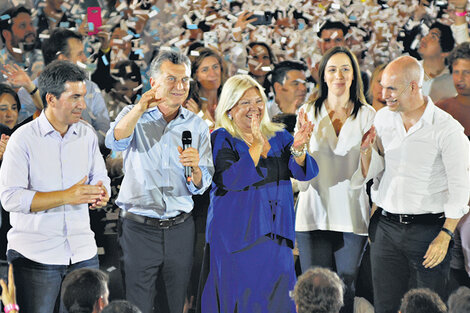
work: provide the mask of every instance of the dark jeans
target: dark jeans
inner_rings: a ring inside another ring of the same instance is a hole
[[[99,261],[97,255],[88,260],[69,265],[51,265],[34,262],[26,258],[14,250],[9,250],[7,254],[8,261],[13,264],[14,270],[14,276],[17,294],[17,302],[23,313],[33,313],[58,312],[56,305],[59,301],[61,285],[62,281],[67,274],[76,269],[83,268],[99,268]],[[66,312],[61,302],[60,307],[60,313]]]
[[[442,223],[430,225],[413,223],[404,225],[387,219],[378,212],[371,219],[369,232],[371,240],[371,259],[374,294],[374,305],[376,313],[396,313],[399,308],[401,299],[408,290],[414,288],[429,288],[435,291],[444,299],[446,298],[446,289],[449,276],[450,264],[450,255],[449,250],[444,260],[436,267],[427,269],[422,265],[424,256],[430,244],[440,232]]]
[[[317,230],[319,231],[296,232],[296,236],[299,250],[299,255],[302,272],[306,272],[310,267],[319,266],[329,268],[336,271],[347,287],[345,292],[344,299],[345,305],[340,312],[353,312],[355,289],[355,282],[367,238],[366,236],[361,236],[351,233],[346,233]]]
[[[153,313],[152,309],[156,292],[156,283],[158,275],[162,275],[170,313],[182,313],[192,265],[195,234],[195,229],[193,217],[189,217],[185,222],[163,230],[150,225],[143,224],[121,217],[122,228],[119,232],[119,241],[123,254],[124,281],[127,300],[138,306],[143,313]]]

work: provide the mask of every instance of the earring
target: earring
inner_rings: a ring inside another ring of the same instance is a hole
[[[231,120],[233,120],[233,119],[230,113],[227,113],[228,118]]]

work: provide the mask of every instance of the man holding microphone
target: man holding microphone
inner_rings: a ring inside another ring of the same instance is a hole
[[[121,227],[119,231],[119,240],[123,253],[124,278],[127,300],[135,304],[145,313],[152,313],[158,273],[162,273],[170,312],[182,312],[192,263],[195,232],[193,219],[191,213],[193,206],[192,195],[203,193],[211,184],[213,169],[209,130],[204,121],[181,106],[188,96],[190,75],[190,61],[185,55],[178,52],[163,50],[152,63],[150,73],[151,90],[144,93],[138,104],[125,107],[112,125],[106,136],[106,144],[108,148],[119,151],[124,151],[124,170],[125,174],[116,203],[121,209]],[[191,146],[183,150],[182,136],[187,137],[187,131],[191,131]],[[190,177],[185,177],[185,167],[190,167]]]

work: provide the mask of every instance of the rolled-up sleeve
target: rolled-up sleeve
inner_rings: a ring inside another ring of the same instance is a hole
[[[106,147],[112,150],[117,151],[123,151],[127,149],[134,136],[134,132],[128,137],[120,140],[116,140],[114,134],[114,132],[115,128],[121,119],[130,111],[131,107],[132,106],[127,106],[123,108],[123,109],[119,114],[116,119],[115,122],[111,123],[110,127],[106,134],[105,141],[105,143]]]
[[[3,158],[2,164],[0,170],[0,200],[4,209],[9,212],[18,212],[29,213],[30,211],[32,200],[36,192],[28,189],[29,185],[29,159],[31,156],[21,140],[15,140],[15,133],[8,142]]]

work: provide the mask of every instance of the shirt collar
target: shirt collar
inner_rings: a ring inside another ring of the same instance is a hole
[[[157,106],[156,106],[145,111],[152,116],[157,119],[163,118],[163,115]],[[185,108],[182,106],[180,106],[179,109],[178,113],[175,119],[179,118],[180,117],[184,119],[187,119],[190,111]]]
[[[38,118],[37,117],[39,127],[40,135],[44,137],[54,132],[58,133],[50,122],[47,118],[45,114],[45,111],[43,110]],[[70,125],[66,133],[66,134],[71,133],[75,135],[78,134],[77,127],[76,123],[80,123],[80,121],[71,125]]]
[[[425,96],[425,101],[427,101],[425,110],[420,120],[427,123],[428,124],[432,124],[433,122],[433,120],[435,109],[436,108],[433,102],[429,96]]]

